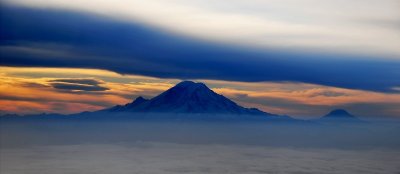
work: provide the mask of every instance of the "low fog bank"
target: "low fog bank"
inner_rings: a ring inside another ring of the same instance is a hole
[[[398,163],[400,156],[399,151],[387,150],[365,150],[359,151],[335,149],[321,149],[285,148],[258,146],[201,144],[188,144],[145,142],[138,142],[126,144],[88,144],[45,146],[37,146],[29,148],[22,148],[2,149],[1,154],[0,173],[9,174],[48,174],[71,173],[100,174],[124,174],[128,173],[139,174],[173,174],[177,173],[204,174],[218,174],[225,173],[238,174],[245,173],[298,174],[302,173],[313,174],[355,174],[359,173],[368,174],[394,174],[400,171]]]
[[[397,136],[400,132],[400,122],[390,121],[366,122],[357,123],[317,122],[278,120],[272,119],[268,120],[244,119],[239,116],[218,116],[219,119],[212,120],[203,118],[216,118],[212,115],[206,116],[202,115],[201,119],[182,119],[190,116],[184,115],[143,115],[139,117],[127,117],[119,115],[109,116],[91,114],[83,116],[46,117],[23,119],[4,119],[0,121],[0,142],[1,148],[9,148],[26,146],[47,145],[105,144],[147,142],[161,142],[185,144],[210,144],[233,145],[247,145],[277,147],[324,148],[355,149],[387,148],[400,149],[400,140]],[[235,120],[229,117],[237,117]],[[200,118],[192,115],[193,118]]]
[[[388,121],[354,123],[356,122],[316,122],[285,120],[265,120],[222,117],[215,120],[213,116],[190,119],[184,119],[180,116],[164,116],[147,118],[150,115],[139,117],[113,117],[92,115],[83,117],[47,117],[0,119],[0,174],[54,174],[75,173],[98,174],[124,174],[128,173],[139,174],[162,174],[177,173],[210,174],[230,173],[234,174],[245,173],[281,173],[340,174],[344,173],[387,174],[393,174],[400,171],[400,140],[398,136],[400,129],[398,122]]]

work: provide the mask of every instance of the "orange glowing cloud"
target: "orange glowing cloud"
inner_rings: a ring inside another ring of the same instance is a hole
[[[0,111],[8,113],[34,113],[47,112],[66,113],[64,114],[97,110],[112,106],[116,104],[123,104],[131,101],[133,97],[140,95],[153,96],[169,88],[173,84],[166,82],[162,83],[160,80],[148,77],[130,75],[126,76],[111,72],[102,70],[82,69],[56,68],[26,68],[0,67],[0,102],[1,106]],[[107,82],[108,78],[113,78],[113,80],[119,82]]]
[[[228,87],[214,88],[216,92],[224,95],[235,100],[239,103],[248,106],[256,107],[276,113],[285,114],[293,114],[295,115],[300,113],[307,114],[312,114],[303,109],[297,111],[295,105],[305,105],[316,108],[320,107],[331,108],[344,107],[347,105],[355,105],[353,104],[362,105],[395,105],[400,106],[400,94],[392,94],[339,88],[316,85],[297,83],[254,83],[250,85],[245,84],[243,85],[236,83],[233,85],[239,85],[241,89],[233,88],[230,82],[226,82]],[[285,107],[279,107],[279,103],[275,107],[272,101],[289,103],[294,107],[283,106]],[[399,115],[398,109],[386,109],[386,112],[389,112],[393,115]],[[259,104],[263,101],[269,101],[267,105]],[[318,114],[322,114],[327,111],[322,111]],[[247,87],[247,90],[242,89]]]

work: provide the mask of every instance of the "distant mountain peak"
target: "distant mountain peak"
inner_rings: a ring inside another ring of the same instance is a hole
[[[363,121],[358,118],[350,113],[343,109],[336,109],[334,110],[333,110],[324,116],[319,119],[322,121],[329,121],[338,122],[336,121],[345,122],[358,123],[362,123]]]
[[[119,105],[102,111],[120,112],[118,111],[139,112],[148,112],[171,113],[202,113],[225,114],[236,114],[259,115],[273,115],[254,108],[250,109],[238,105],[234,102],[223,96],[214,92],[202,83],[190,81],[182,81],[159,95],[149,100],[147,100],[142,97],[137,97],[134,101],[123,106]]]
[[[343,109],[337,109],[333,110],[323,117],[336,118],[354,118],[356,117],[345,110]]]

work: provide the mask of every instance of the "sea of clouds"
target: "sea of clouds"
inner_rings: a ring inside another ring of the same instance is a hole
[[[400,140],[396,138],[400,129],[397,124],[374,125],[370,124],[352,125],[333,125],[285,124],[207,122],[201,122],[113,121],[40,121],[12,122],[2,121],[0,125],[0,174],[7,174],[71,174],[75,173],[96,174],[121,174],[132,173],[136,174],[201,173],[213,173],[217,174],[226,173],[259,173],[284,174],[289,173],[298,174],[309,173],[322,174],[351,173],[376,174],[398,174],[400,170]]]
[[[200,145],[188,144],[143,142],[128,144],[87,144],[71,145],[41,146],[30,148],[1,149],[1,164],[0,173],[9,174],[55,174],[60,173],[115,174],[135,173],[139,174],[198,173],[213,173],[217,174],[226,173],[295,173],[300,174],[305,173],[326,174],[360,173],[369,174],[397,174],[400,170],[400,152],[391,150],[359,150],[322,149],[316,148],[309,149],[293,148],[283,148],[245,145],[226,145],[204,144]]]

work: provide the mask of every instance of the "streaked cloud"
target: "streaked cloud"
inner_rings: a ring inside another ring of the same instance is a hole
[[[319,49],[314,52],[272,49],[258,49],[229,44],[211,42],[170,32],[144,24],[128,22],[106,17],[73,11],[64,11],[56,9],[26,8],[4,5],[2,8],[0,17],[2,37],[0,41],[1,65],[6,66],[66,67],[103,69],[124,74],[132,74],[160,78],[187,79],[211,79],[231,81],[257,82],[268,81],[281,81],[299,82],[344,88],[357,89],[385,92],[397,92],[396,87],[400,86],[400,81],[398,77],[400,73],[400,61],[396,59],[385,59],[385,56],[380,55],[376,57],[372,55],[368,56],[344,54],[339,51],[335,53],[318,53]]]
[[[100,86],[103,82],[93,79],[56,79],[54,80],[49,80],[50,84],[53,88],[70,91],[72,92],[75,91],[104,91],[109,90],[108,88]]]
[[[156,0],[147,1],[133,0],[121,0],[113,1],[97,0],[75,1],[55,0],[51,1],[35,0],[3,0],[7,3],[21,6],[46,9],[69,10],[95,14],[133,23],[141,23],[172,32],[186,35],[204,40],[208,40],[225,43],[266,48],[291,49],[305,51],[338,52],[366,55],[374,54],[386,57],[399,58],[400,54],[398,47],[400,39],[398,23],[400,18],[399,10],[400,4],[397,0],[368,0],[364,1],[310,0],[297,1],[293,0],[269,0],[265,1],[255,0],[245,1],[241,0],[225,1],[205,1],[193,0],[189,1],[177,0],[168,1]]]
[[[10,113],[19,113],[23,114],[49,112],[52,113],[73,113],[85,111],[92,111],[119,104],[123,104],[129,102],[138,95],[142,95],[146,97],[155,95],[172,86],[167,80],[163,80],[164,84],[160,85],[159,80],[140,76],[123,76],[109,71],[89,69],[47,68],[24,68],[0,67],[0,111]]]

